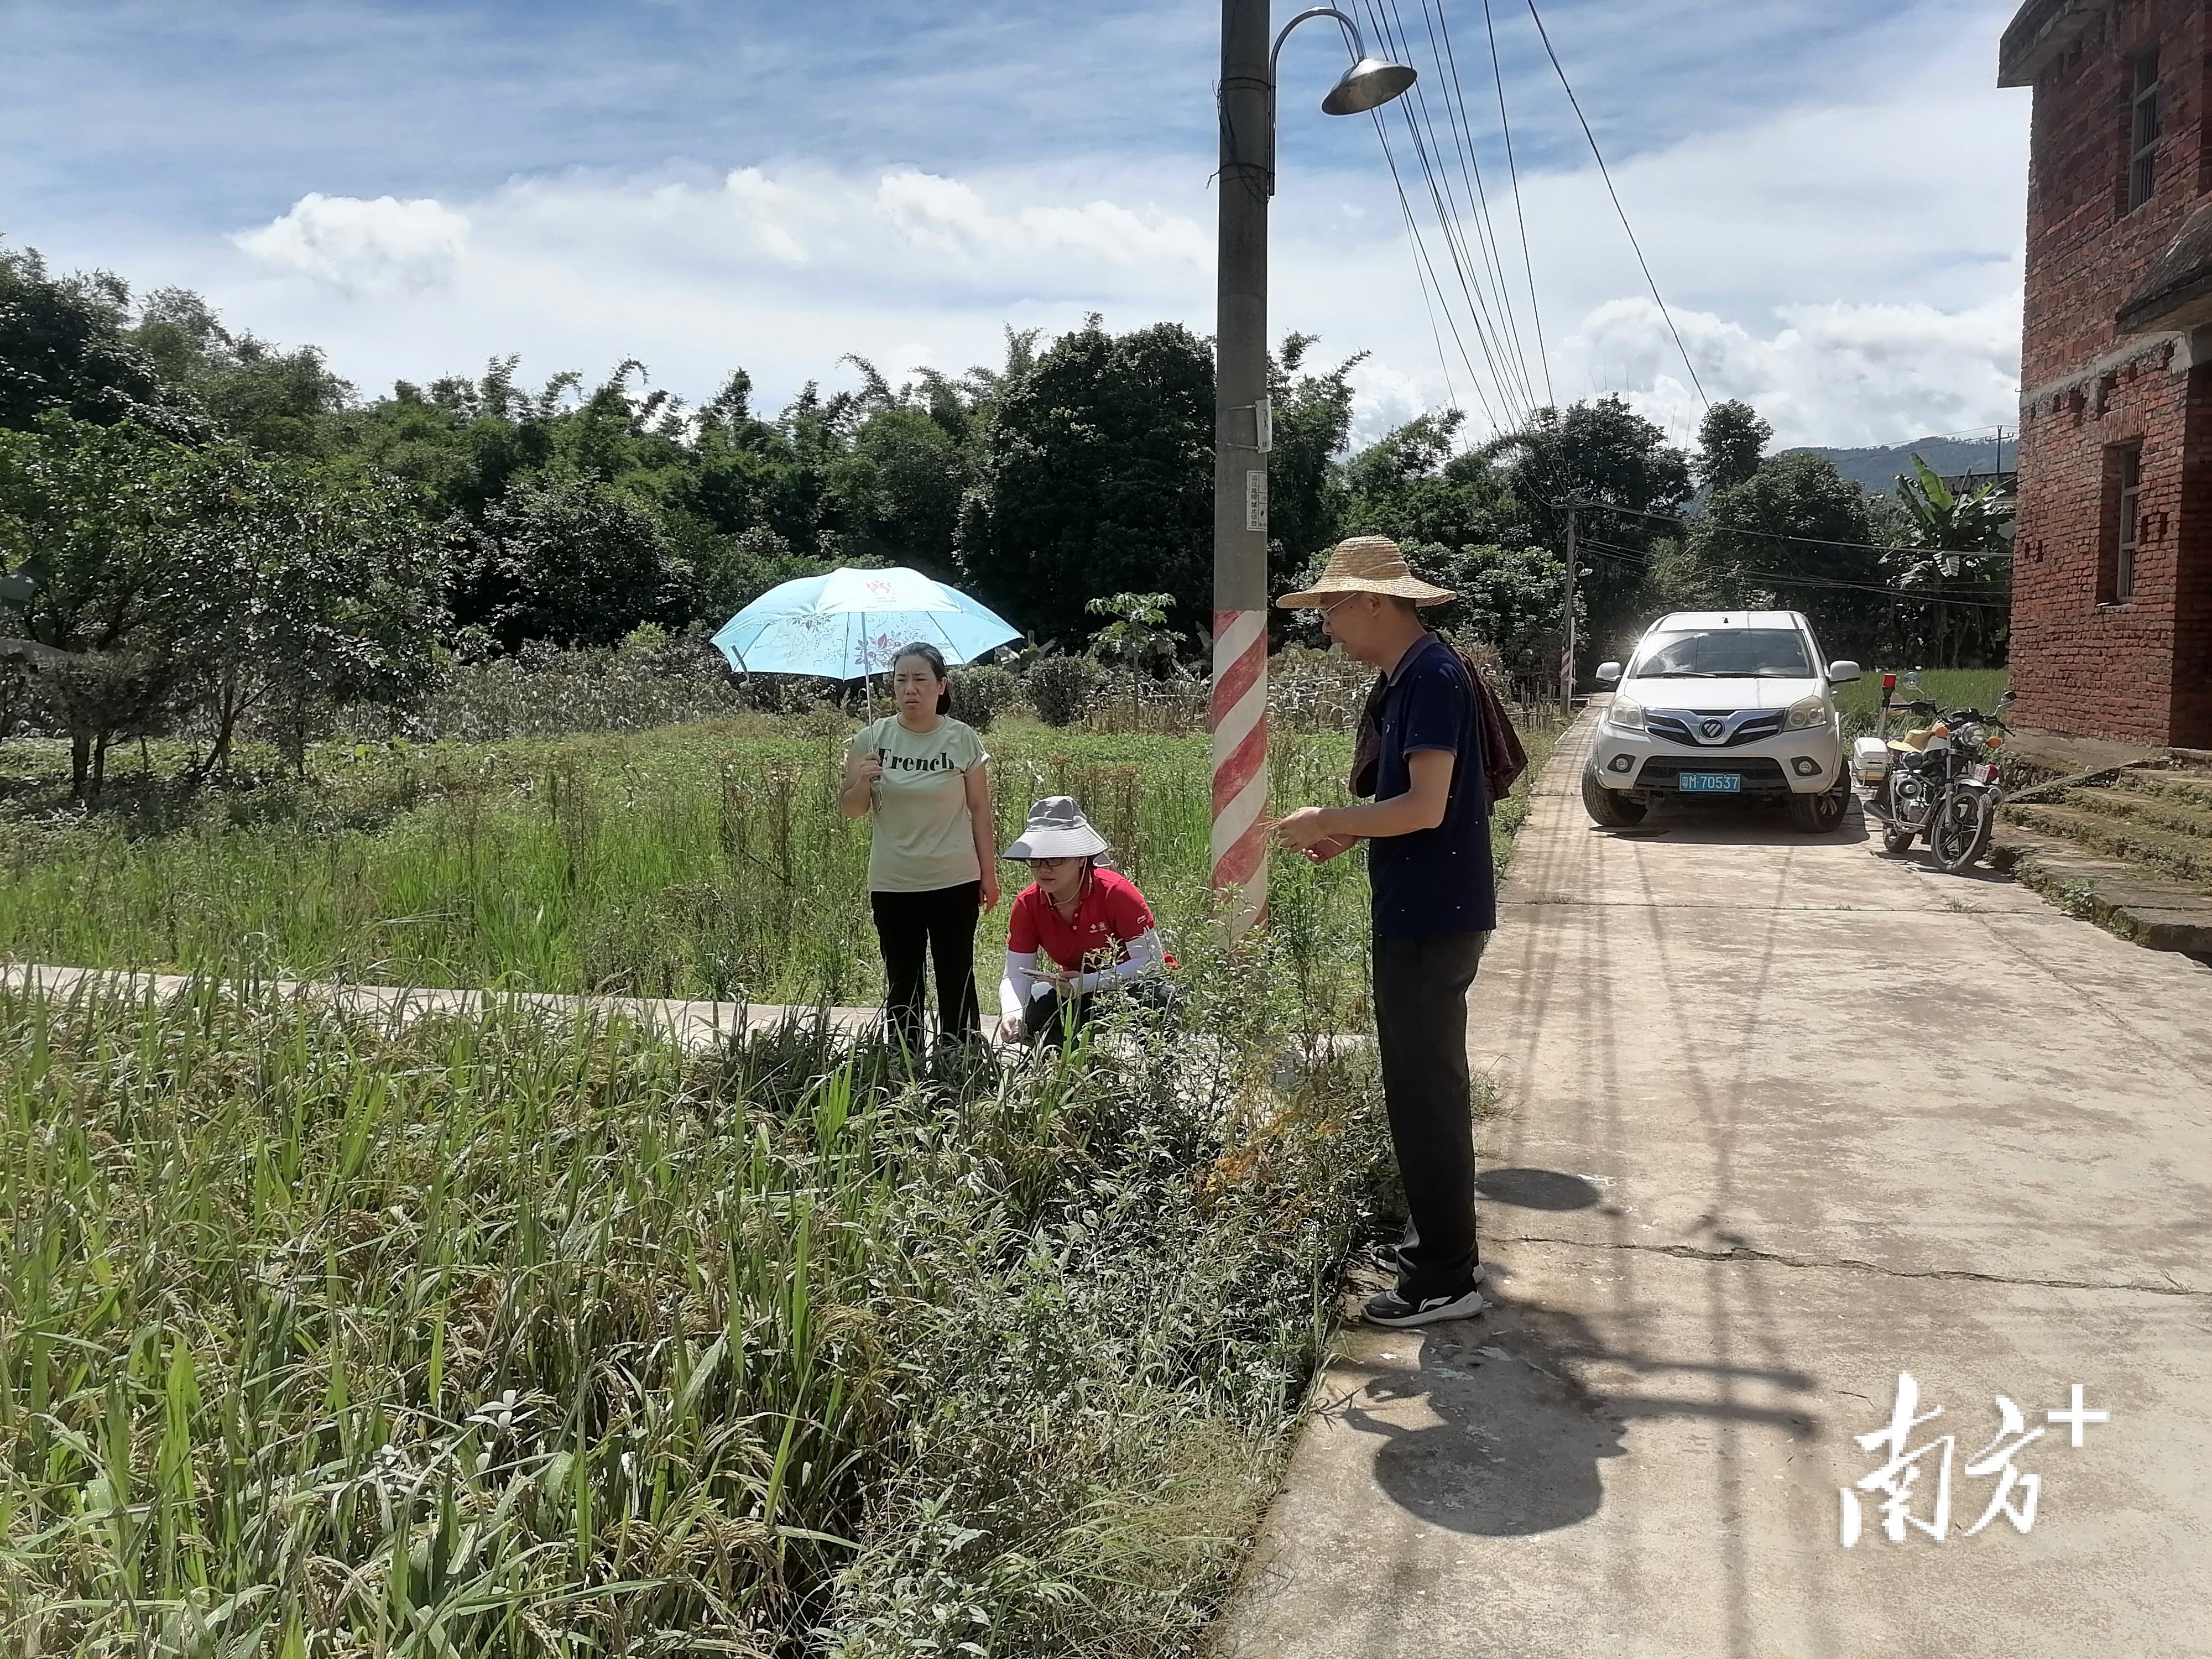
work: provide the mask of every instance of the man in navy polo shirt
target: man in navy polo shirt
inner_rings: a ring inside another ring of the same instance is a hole
[[[1345,653],[1380,668],[1388,681],[1379,712],[1380,743],[1373,803],[1342,808],[1301,808],[1279,821],[1277,834],[1286,845],[1321,862],[1367,839],[1371,894],[1373,997],[1388,1115],[1413,1227],[1408,1243],[1397,1252],[1397,1285],[1365,1304],[1370,1322],[1401,1328],[1469,1316],[1484,1309],[1476,1247],[1467,996],[1496,918],[1482,727],[1474,688],[1456,653],[1422,624],[1417,608],[1456,597],[1413,575],[1395,542],[1364,536],[1340,544],[1314,587],[1277,600],[1283,608],[1320,608],[1325,630]]]

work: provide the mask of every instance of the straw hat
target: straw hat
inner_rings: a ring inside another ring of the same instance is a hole
[[[1107,842],[1087,820],[1072,797],[1060,796],[1040,799],[1030,807],[1024,832],[1000,854],[1007,860],[1097,856],[1107,851]]]
[[[1367,592],[1411,599],[1417,605],[1431,605],[1456,599],[1456,593],[1422,580],[1413,574],[1398,544],[1384,536],[1361,536],[1342,541],[1333,549],[1325,571],[1310,589],[1285,595],[1274,602],[1280,608],[1313,608],[1322,605],[1329,596]]]

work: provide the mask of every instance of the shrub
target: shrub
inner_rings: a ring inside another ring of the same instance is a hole
[[[1044,723],[1061,728],[1073,724],[1089,714],[1103,691],[1106,678],[1105,672],[1093,659],[1079,656],[1051,655],[1039,659],[1029,670],[1026,689],[1029,701]]]
[[[1009,670],[988,665],[953,669],[950,674],[951,715],[978,731],[987,730],[1000,713],[1014,702],[1021,693],[1021,684]]]

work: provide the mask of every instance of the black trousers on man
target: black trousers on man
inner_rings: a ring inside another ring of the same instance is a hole
[[[974,939],[981,906],[981,882],[972,881],[947,888],[920,892],[870,892],[871,907],[885,966],[888,1014],[892,1036],[917,1060],[924,1051],[924,986],[926,956],[934,960],[940,1033],[955,1039],[980,1037],[980,1013],[974,974]]]
[[[1490,935],[1472,933],[1427,939],[1373,939],[1373,998],[1388,1117],[1412,1223],[1413,1240],[1401,1252],[1398,1293],[1410,1301],[1459,1294],[1471,1286],[1477,1255],[1467,996]]]

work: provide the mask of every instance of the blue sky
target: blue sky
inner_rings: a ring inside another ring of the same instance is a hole
[[[1209,328],[1215,4],[758,4],[656,0],[534,5],[12,3],[0,16],[0,233],[65,266],[105,264],[139,284],[199,287],[236,323],[280,341],[315,340],[366,390],[522,352],[526,375],[644,357],[659,381],[696,398],[742,362],[775,398],[858,349],[891,370],[991,356],[1003,322],[1057,329],[1097,308],[1117,327],[1170,317]],[[1966,0],[1881,0],[1871,4],[1555,0],[1544,14],[1711,392],[1753,396],[1791,440],[1865,441],[2009,419],[2027,97],[1992,89],[1995,38],[2010,8]],[[1449,397],[1473,404],[1466,361],[1437,347],[1372,126],[1315,112],[1343,48],[1319,22],[1285,51],[1274,325],[1322,332],[1326,350],[1372,350],[1358,381],[1368,428]],[[1678,428],[1696,408],[1534,32],[1523,0],[1492,0],[1554,386],[1562,398],[1619,389]],[[1489,184],[1503,175],[1481,0],[1364,0],[1350,9],[1406,32],[1424,65],[1436,18],[1448,27]],[[1440,122],[1447,88],[1433,66],[1423,87]]]

